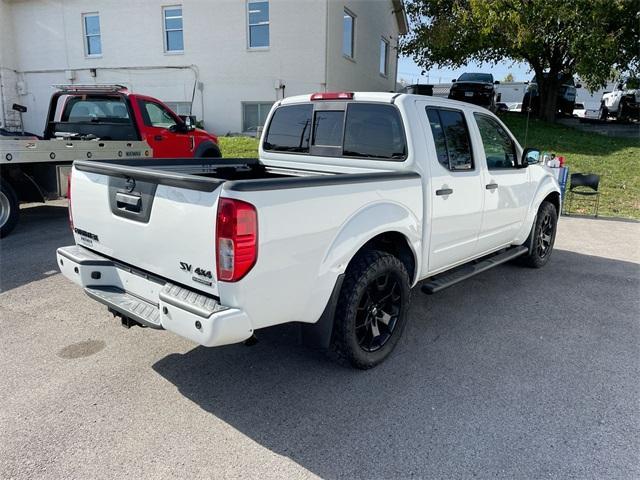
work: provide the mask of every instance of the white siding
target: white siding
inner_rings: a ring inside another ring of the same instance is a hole
[[[347,0],[343,1],[329,0],[328,34],[327,41],[327,90],[392,91],[396,91],[396,68],[398,37],[398,28],[391,1],[387,0]],[[343,37],[343,15],[345,8],[356,16],[355,25],[355,52],[353,61],[342,54]],[[389,41],[389,60],[388,75],[385,77],[379,74],[380,56],[380,42],[382,37]]]
[[[19,126],[19,118],[17,114],[11,110],[12,103],[19,103],[19,98],[17,92],[17,83],[18,79],[15,70],[17,69],[16,58],[14,50],[13,33],[13,25],[11,11],[11,5],[3,0],[0,0],[0,127],[5,128],[13,128],[17,129]]]
[[[325,90],[327,80],[331,89],[392,90],[395,83],[395,50],[397,31],[390,0],[349,1],[345,2],[359,17],[356,29],[356,63],[349,62],[341,56],[343,3],[332,0],[270,0],[270,47],[262,50],[249,50],[247,38],[247,3],[243,0],[191,0],[187,2],[152,0],[123,1],[119,0],[32,0],[14,1],[0,0],[2,22],[13,26],[13,33],[3,27],[0,39],[10,37],[15,48],[15,66],[26,89],[19,101],[30,108],[25,117],[25,128],[36,133],[42,132],[53,83],[82,83],[122,83],[137,92],[154,96],[168,102],[190,102],[195,88],[193,112],[199,119],[204,119],[206,128],[219,134],[241,131],[242,122],[242,102],[272,102],[282,97],[282,84],[286,96]],[[183,9],[184,54],[164,53],[162,6],[181,5]],[[98,58],[85,57],[82,13],[99,12],[103,54]],[[378,74],[380,35],[392,36],[389,79],[385,79]],[[327,64],[326,44],[338,51]],[[91,76],[90,69],[96,69],[96,77]],[[331,33],[327,38],[327,19]]]

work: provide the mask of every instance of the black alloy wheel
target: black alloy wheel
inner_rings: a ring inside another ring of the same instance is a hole
[[[372,368],[386,359],[391,353],[401,337],[406,322],[410,299],[410,278],[405,265],[399,258],[389,253],[377,250],[366,250],[358,254],[351,262],[345,274],[335,312],[330,352],[338,360],[360,369]]]
[[[539,268],[545,265],[551,255],[554,245],[557,227],[558,212],[553,204],[547,201],[543,201],[539,209],[537,216],[528,239],[525,244],[529,249],[529,253],[517,259],[525,265],[534,268]]]
[[[388,272],[374,279],[367,287],[362,296],[357,310],[355,331],[358,344],[365,352],[373,352],[383,347],[392,336],[402,310],[402,296],[400,286],[400,279],[392,273]]]
[[[541,226],[539,231],[537,245],[538,255],[541,259],[545,257],[551,252],[552,244],[552,239],[554,234],[555,226],[552,222],[552,220],[550,212],[546,211],[542,219]]]

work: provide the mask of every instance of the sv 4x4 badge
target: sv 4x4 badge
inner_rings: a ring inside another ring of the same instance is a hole
[[[193,272],[196,276],[192,276],[192,280],[205,285],[210,286],[212,285],[212,280],[213,278],[211,270],[205,270],[197,266]],[[179,262],[181,270],[191,273],[192,272],[192,265],[185,262]]]

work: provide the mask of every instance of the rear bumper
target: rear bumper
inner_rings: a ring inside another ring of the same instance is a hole
[[[239,309],[222,306],[216,299],[171,283],[161,279],[110,260],[80,246],[60,247],[56,252],[57,262],[63,275],[83,288],[90,297],[99,302],[104,304],[117,313],[152,328],[168,330],[199,344],[206,346],[217,346],[241,342],[249,338],[253,333],[253,328],[249,319],[245,312]]]

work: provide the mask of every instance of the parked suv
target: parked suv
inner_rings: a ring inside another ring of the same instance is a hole
[[[605,120],[612,115],[617,121],[640,120],[640,81],[636,78],[630,78],[618,84],[613,92],[605,92],[602,97],[600,112],[600,118]]]
[[[577,88],[581,88],[581,84],[575,84],[573,77],[571,75],[559,74],[558,78],[562,80],[561,88],[558,90],[556,107],[558,112],[565,115],[573,115],[575,103]],[[533,114],[539,112],[540,106],[540,100],[537,77],[534,77],[529,84],[522,101],[521,113],[526,113],[530,106]],[[544,76],[547,77],[549,73],[545,73]]]
[[[495,105],[498,100],[495,85],[499,85],[499,81],[494,81],[492,74],[480,73],[463,73],[459,78],[454,80],[449,92],[448,98],[482,106],[492,111],[495,111]]]

